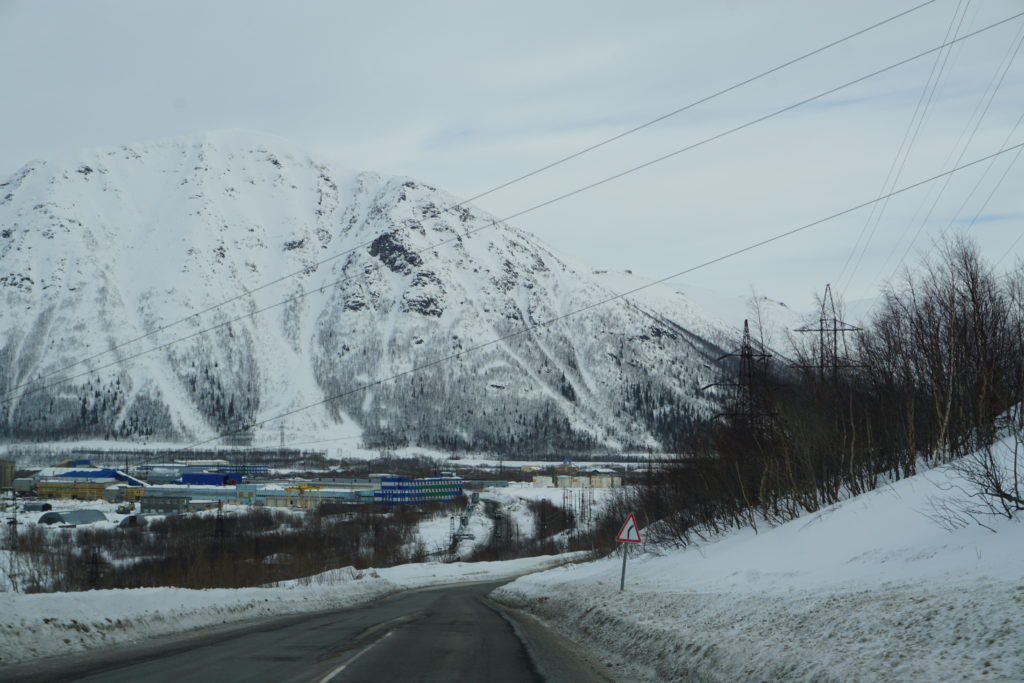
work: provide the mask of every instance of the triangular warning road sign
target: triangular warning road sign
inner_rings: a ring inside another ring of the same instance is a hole
[[[635,518],[633,513],[630,513],[627,519],[618,533],[615,541],[622,542],[642,543],[641,539]]]

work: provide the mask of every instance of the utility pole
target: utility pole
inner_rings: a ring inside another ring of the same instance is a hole
[[[447,555],[449,560],[454,560],[456,548],[456,538],[455,515],[450,515],[450,523],[449,538],[448,551]]]
[[[9,565],[8,572],[12,586],[12,591],[17,592],[18,588],[18,562],[17,558],[19,549],[18,536],[17,501],[16,493],[12,487],[11,491],[12,511],[12,515],[7,521],[8,529],[9,551],[8,555],[9,561]]]
[[[96,546],[94,544],[90,549],[89,583],[90,590],[99,588],[99,582],[101,574],[100,559]]]
[[[218,548],[221,549],[220,547],[226,534],[223,512],[223,501],[218,501],[217,508],[217,512],[215,520],[215,525],[214,534]]]

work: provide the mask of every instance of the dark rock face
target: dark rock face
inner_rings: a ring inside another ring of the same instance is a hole
[[[401,310],[408,312],[412,312],[427,316],[440,317],[444,311],[442,299],[445,289],[440,278],[432,271],[424,270],[416,273],[415,277],[408,291],[403,299]]]
[[[401,310],[404,312],[413,312],[428,316],[439,317],[443,314],[443,309],[440,303],[435,297],[429,296],[413,296],[404,299]]]
[[[416,253],[408,249],[400,240],[394,232],[390,232],[381,235],[373,240],[369,248],[370,255],[378,258],[393,272],[409,275],[414,268],[420,267],[423,263],[422,258]]]

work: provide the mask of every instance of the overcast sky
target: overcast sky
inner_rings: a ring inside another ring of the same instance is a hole
[[[232,127],[272,132],[355,169],[412,176],[467,198],[916,5],[924,0],[833,2],[822,1],[516,2],[256,2],[172,1],[66,2],[0,0],[0,175],[7,176],[27,161],[88,147],[106,146]],[[1024,125],[1013,130],[1024,109],[1024,54],[1009,62],[1024,31],[1022,17],[963,43],[653,166],[512,221],[567,255],[598,268],[626,268],[658,278],[879,196],[933,70],[942,74],[897,185],[899,188],[1000,149],[1024,141]],[[681,279],[734,295],[756,290],[802,309],[830,281],[852,299],[873,295],[910,248],[912,264],[944,229],[968,230],[995,262],[1024,231],[1024,163],[1005,153],[991,168],[982,165],[889,201],[858,269],[839,278],[870,218],[867,209]],[[683,147],[941,44],[951,27],[962,35],[1024,11],[1021,0],[938,0],[900,20],[477,202],[501,217]],[[1007,63],[1008,70],[973,136],[974,126]]]

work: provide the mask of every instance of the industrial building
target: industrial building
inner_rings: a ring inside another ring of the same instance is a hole
[[[204,510],[216,509],[223,501],[218,501],[206,499],[196,499],[186,496],[146,496],[140,502],[140,513],[145,514],[154,514],[167,515],[182,514]]]
[[[109,486],[104,490],[103,497],[107,502],[116,503],[136,502],[144,496],[145,492],[145,487],[139,486],[133,486],[122,482],[118,482]]]
[[[462,493],[463,485],[463,478],[446,476],[415,479],[400,477],[389,477],[381,480],[379,491],[374,492],[374,499],[387,505],[431,502],[449,502]]]
[[[118,470],[107,468],[89,468],[49,468],[42,470],[32,477],[36,493],[43,497],[85,500],[105,500],[107,488],[123,485],[135,491],[125,494],[124,500],[135,500],[141,497],[145,483]]]
[[[622,486],[622,476],[616,473],[606,472],[583,472],[572,475],[539,475],[532,478],[534,486],[540,488],[617,488]]]
[[[177,461],[170,463],[144,464],[139,467],[142,476],[151,484],[164,484],[181,480],[186,474],[209,474],[214,473],[228,475],[240,482],[242,477],[259,476],[266,476],[269,472],[269,468],[265,465],[237,464],[233,465],[226,460],[220,459],[209,460]]]
[[[106,488],[117,483],[116,479],[108,477],[89,477],[85,478],[69,477],[61,477],[37,482],[35,488],[37,494],[42,497],[50,498],[84,500],[103,500]]]
[[[367,478],[292,482],[246,482],[238,467],[220,460],[181,462],[144,466],[143,470],[149,481],[144,482],[115,469],[90,467],[46,468],[32,477],[30,486],[42,497],[88,500],[105,500],[118,503],[139,502],[144,513],[169,514],[193,511],[220,504],[235,504],[308,509],[327,503],[363,503],[380,502],[388,505],[451,501],[462,492],[463,479],[455,475],[414,479],[385,474],[371,475]],[[215,473],[202,468],[216,468]]]
[[[435,477],[419,479],[385,476],[380,479],[350,480],[343,484],[306,482],[248,483],[229,485],[165,484],[147,486],[142,503],[144,512],[155,511],[156,499],[207,500],[222,503],[310,509],[325,503],[362,503],[381,502],[389,505],[452,500],[462,492],[463,480],[459,477]]]
[[[0,490],[12,489],[15,472],[15,462],[10,460],[0,459]]]
[[[38,523],[47,525],[56,523],[64,525],[76,525],[107,521],[107,517],[103,512],[98,510],[82,509],[83,510],[53,511],[46,512],[39,518]]]
[[[153,500],[164,498],[181,498],[187,500],[207,500],[227,504],[260,505],[274,507],[313,508],[324,502],[374,502],[374,492],[372,488],[363,489],[349,488],[332,488],[304,483],[254,483],[218,486],[214,485],[167,484],[149,486],[142,501],[143,511],[149,511],[153,505],[160,505]]]

